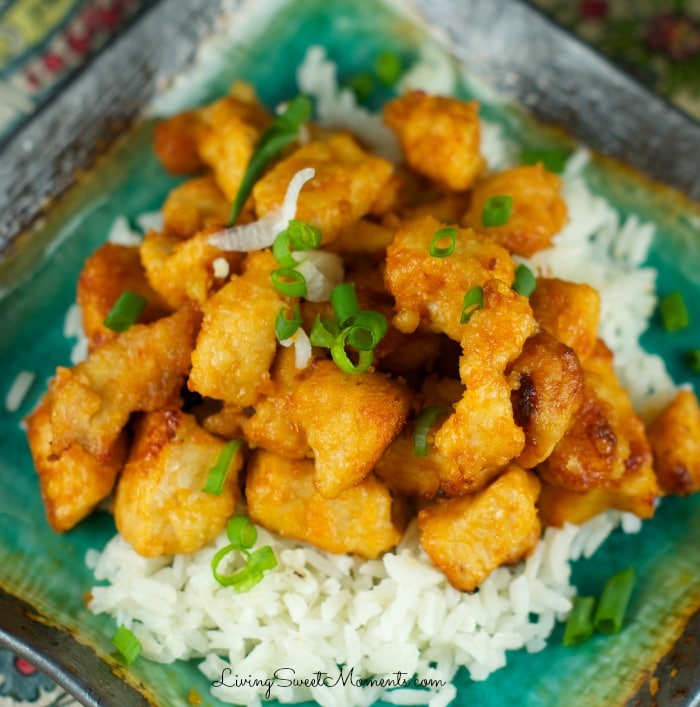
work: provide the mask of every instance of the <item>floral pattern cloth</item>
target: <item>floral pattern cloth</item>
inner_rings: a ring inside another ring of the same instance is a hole
[[[147,0],[0,0],[0,142],[65,83]],[[531,0],[543,11],[593,45],[624,69],[695,117],[700,119],[700,0]],[[38,707],[77,707],[78,702],[26,661],[0,647],[0,707],[31,705]]]

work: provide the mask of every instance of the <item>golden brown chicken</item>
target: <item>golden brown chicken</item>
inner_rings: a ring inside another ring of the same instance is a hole
[[[163,217],[163,229],[166,234],[185,239],[192,236],[197,232],[212,227],[221,227],[226,225],[231,209],[231,204],[219,188],[214,178],[210,174],[189,180],[175,188],[170,192],[163,205],[162,211]]]

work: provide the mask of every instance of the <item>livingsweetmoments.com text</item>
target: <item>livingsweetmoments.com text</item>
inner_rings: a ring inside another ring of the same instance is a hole
[[[354,668],[339,668],[338,672],[334,674],[319,671],[306,676],[298,676],[293,668],[282,667],[276,669],[270,677],[259,677],[251,675],[236,675],[230,668],[225,668],[222,672],[221,679],[212,682],[212,686],[218,688],[233,688],[248,687],[265,688],[264,699],[270,699],[273,686],[280,688],[301,687],[333,687],[350,685],[360,687],[379,687],[387,689],[400,688],[434,689],[445,687],[448,683],[438,679],[420,678],[401,671],[397,671],[386,676],[359,677],[355,675]]]

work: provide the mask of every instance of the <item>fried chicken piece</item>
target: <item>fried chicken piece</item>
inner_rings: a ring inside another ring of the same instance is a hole
[[[179,113],[155,125],[153,146],[157,157],[166,170],[172,174],[180,175],[195,173],[203,170],[205,166],[199,153],[198,147],[200,138],[206,128],[198,111],[194,110]]]
[[[393,239],[394,235],[394,230],[365,218],[361,218],[351,227],[340,232],[337,238],[329,245],[328,250],[339,253],[345,256],[352,256],[357,254],[383,256],[386,248]]]
[[[570,282],[554,278],[538,278],[536,288],[530,297],[530,303],[537,322],[542,328],[564,344],[572,348],[583,363],[593,352],[597,344],[601,306],[599,292],[589,285]]]
[[[396,314],[393,319],[394,327],[405,333],[413,333],[419,326],[434,332],[444,333],[455,341],[460,341],[465,327],[460,321],[465,294],[473,287],[495,278],[511,284],[514,277],[514,264],[508,253],[489,239],[469,229],[457,229],[454,252],[447,258],[439,258],[429,255],[434,234],[445,226],[429,215],[416,220],[404,223],[387,249],[385,281],[387,288],[396,300]]]
[[[397,134],[409,165],[417,171],[453,191],[463,191],[469,188],[474,180],[487,166],[480,152],[480,129],[477,102],[467,102],[452,98],[429,95],[421,91],[414,91],[386,103],[383,112],[384,122]]]
[[[697,398],[693,392],[688,390],[679,390],[675,397],[662,411],[649,428],[649,438],[653,452],[658,480],[665,493],[684,496],[700,491],[700,409]]]
[[[425,508],[418,512],[418,524],[421,545],[436,566],[444,572],[449,582],[459,591],[472,591],[500,565],[517,563],[532,550],[539,539],[541,528],[535,504],[540,490],[540,483],[536,476],[512,464],[499,478],[479,493],[446,500]]]
[[[441,478],[441,489],[450,496],[481,490],[509,462],[521,453],[525,444],[525,435],[515,421],[511,399],[511,387],[505,375],[506,367],[519,356],[526,340],[535,333],[536,326],[527,298],[520,296],[504,283],[497,280],[490,280],[483,285],[483,307],[472,314],[468,322],[464,325],[461,343],[463,352],[460,361],[460,380],[467,387],[463,396],[454,407],[454,413],[444,422],[435,435],[435,447],[443,456],[456,462],[458,472]]]
[[[251,520],[280,535],[308,542],[322,549],[335,553],[354,553],[365,558],[375,558],[392,548],[400,541],[406,520],[405,509],[401,503],[393,500],[386,486],[372,475],[332,499],[325,498],[316,490],[314,464],[312,460],[290,460],[263,450],[256,450],[251,454],[246,479],[246,496]]]
[[[300,383],[293,392],[289,408],[291,422],[302,429],[314,454],[315,462],[315,484],[320,494],[327,498],[333,498],[362,481],[370,472],[382,454],[404,425],[413,401],[413,396],[407,387],[378,373],[370,371],[356,375],[344,373],[330,360],[316,360],[307,378]]]
[[[241,439],[245,437],[243,430],[249,417],[244,409],[239,406],[223,403],[220,408],[213,412],[203,415],[197,415],[198,419],[204,429],[212,434],[228,439]]]
[[[226,261],[225,271],[236,273],[244,257],[243,253],[222,251],[209,243],[209,236],[217,229],[213,227],[184,240],[169,234],[149,230],[140,247],[140,256],[150,285],[168,304],[171,308],[176,309],[191,301],[201,305],[220,287],[226,282],[226,276],[218,278],[215,269],[215,262],[221,259]]]
[[[114,506],[115,519],[118,530],[140,555],[147,557],[195,552],[219,534],[232,514],[239,494],[237,480],[242,464],[242,454],[239,449],[233,458],[221,495],[203,492],[211,469],[227,443],[200,428],[194,417],[175,408],[167,408],[145,414],[137,423],[134,442],[117,487]]]
[[[312,224],[321,230],[323,243],[328,243],[336,239],[342,232],[354,227],[360,219],[368,213],[392,174],[393,166],[387,161],[363,150],[349,134],[335,134],[326,141],[312,142],[298,149],[275,165],[267,174],[258,181],[253,190],[256,214],[261,217],[281,206],[288,186],[293,176],[302,169],[312,167],[316,175],[302,189],[297,202],[296,219]]]
[[[515,423],[525,431],[525,447],[515,461],[527,470],[533,468],[549,456],[552,450],[569,428],[573,418],[580,408],[583,400],[583,373],[580,362],[574,351],[542,330],[527,340],[520,355],[512,365],[511,374],[518,386],[511,393]]]
[[[250,253],[245,260],[243,274],[232,277],[226,285],[207,300],[203,307],[204,318],[192,356],[192,369],[188,384],[192,391],[242,407],[255,405],[260,395],[260,389],[270,378],[269,370],[276,352],[275,320],[278,313],[283,307],[284,301],[274,288],[269,273],[279,266],[269,250]]]
[[[211,227],[222,227],[226,225],[231,208],[231,203],[219,188],[214,178],[210,174],[189,180],[171,190],[163,205],[163,229],[166,234],[175,236],[179,238],[188,238],[198,232]]]
[[[45,395],[42,401],[26,419],[28,440],[35,468],[39,477],[41,493],[49,525],[57,532],[65,532],[92,513],[96,506],[111,493],[117,476],[123,465],[126,451],[125,439],[121,436],[105,460],[99,460],[87,452],[77,443],[72,444],[58,459],[52,454],[51,445],[53,435],[51,425],[51,396]]]
[[[190,366],[190,357],[201,316],[195,307],[186,307],[149,325],[134,325],[113,341],[107,342],[91,353],[87,359],[71,369],[59,367],[49,389],[52,399],[51,422],[53,434],[52,453],[59,456],[76,443],[101,461],[107,461],[114,452],[114,447],[132,412],[156,410],[177,399]]]
[[[491,238],[510,252],[527,257],[550,246],[552,239],[564,226],[568,217],[566,204],[561,194],[561,181],[558,176],[545,169],[541,164],[532,166],[526,165],[513,168],[488,176],[476,184],[473,190],[469,207],[462,219],[463,225],[473,228]],[[486,200],[497,196],[509,196],[512,200],[512,206],[507,222],[497,226],[485,226],[482,222],[482,213]]]
[[[151,288],[141,265],[138,248],[106,243],[96,250],[86,261],[79,278],[77,289],[77,301],[80,307],[84,332],[88,339],[91,350],[106,342],[116,338],[119,334],[103,325],[104,320],[122,293],[128,290],[140,295],[149,302],[139,317],[140,323],[149,323],[165,315],[171,311],[163,299]]]

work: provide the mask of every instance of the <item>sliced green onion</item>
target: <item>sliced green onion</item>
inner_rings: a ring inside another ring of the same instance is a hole
[[[296,139],[300,126],[311,118],[312,106],[310,99],[305,96],[298,96],[288,103],[284,111],[274,119],[270,126],[263,135],[252,156],[242,180],[232,207],[228,222],[229,227],[234,225],[238,218],[253,187],[269,162]]]
[[[413,434],[413,450],[415,456],[428,456],[428,435],[430,430],[434,425],[438,417],[449,412],[447,408],[440,406],[426,406],[420,413],[415,422]]]
[[[457,231],[456,227],[447,227],[439,230],[433,236],[430,247],[429,252],[432,257],[441,258],[447,257],[453,253],[456,245]],[[440,245],[441,241],[443,243],[447,241],[447,245]]]
[[[111,642],[129,665],[133,663],[139,655],[142,649],[141,643],[132,631],[122,625],[117,628]]]
[[[372,75],[368,73],[359,73],[349,78],[345,83],[346,87],[353,91],[358,102],[363,103],[369,99],[374,89],[374,79]]]
[[[460,321],[461,324],[466,324],[469,320],[474,312],[483,307],[483,290],[481,286],[474,286],[466,294],[463,301],[463,306]]]
[[[272,252],[278,264],[284,268],[292,268],[296,266],[297,262],[291,254],[289,235],[287,230],[284,230],[277,235],[272,246]]]
[[[483,205],[481,218],[483,227],[496,227],[504,225],[508,222],[512,208],[512,198],[507,195],[498,195],[486,199]]]
[[[125,331],[137,321],[140,315],[147,305],[147,299],[132,291],[126,290],[119,297],[103,321],[105,327],[120,333]]]
[[[386,51],[380,54],[376,59],[374,68],[378,79],[386,86],[391,87],[395,85],[401,76],[402,70],[402,65],[398,56],[392,52]]]
[[[292,249],[297,250],[309,250],[318,248],[322,240],[322,235],[320,229],[304,221],[294,219],[289,221],[289,225],[287,231],[290,244]]]
[[[370,310],[359,312],[352,320],[347,335],[347,342],[356,349],[363,351],[373,351],[386,333],[388,329],[388,324],[386,319],[381,313]]]
[[[554,173],[561,174],[564,170],[570,154],[568,150],[561,148],[554,148],[550,149],[533,149],[523,150],[520,155],[520,164],[532,165],[540,163],[549,171]]]
[[[530,269],[525,264],[519,264],[515,271],[515,278],[512,287],[517,293],[528,298],[533,293],[536,288],[536,278]]]
[[[349,357],[345,347],[347,334],[349,333],[349,329],[344,329],[330,348],[331,356],[336,365],[344,372],[353,375],[362,373],[367,371],[372,364],[374,357],[373,351],[359,350],[358,362],[354,363]]]
[[[302,273],[291,267],[283,267],[271,272],[270,277],[275,288],[282,294],[289,297],[302,297],[306,295],[306,281]]]
[[[336,322],[327,320],[321,320],[318,315],[312,327],[309,337],[311,345],[320,347],[329,348],[334,344],[340,332]]]
[[[677,291],[674,291],[660,300],[659,305],[659,310],[663,326],[666,331],[670,333],[687,328],[690,322],[689,314],[681,293]]]
[[[595,605],[595,598],[588,596],[575,596],[572,601],[572,608],[566,623],[562,642],[564,646],[568,646],[578,644],[583,642],[590,638],[594,631],[593,616]]]
[[[300,327],[302,323],[302,317],[298,305],[294,305],[292,312],[292,318],[288,319],[285,313],[289,310],[281,309],[278,313],[275,323],[275,333],[278,341],[284,341],[293,336]]]
[[[247,516],[243,515],[235,515],[228,521],[226,530],[230,543],[239,551],[247,550],[253,546],[257,539],[257,529]]]
[[[249,555],[247,566],[253,571],[262,573],[275,568],[278,564],[273,550],[270,545],[266,545],[257,549]]]
[[[700,349],[695,349],[689,351],[687,355],[687,361],[688,365],[692,370],[696,372],[700,372]]]
[[[345,282],[336,286],[331,292],[330,299],[338,324],[342,327],[350,318],[359,314],[360,309],[355,290],[355,286],[353,282]]]
[[[202,491],[212,495],[221,495],[227,478],[232,461],[238,449],[244,443],[240,440],[231,440],[222,449],[214,465],[210,470],[205,484]]]
[[[632,592],[634,581],[634,570],[632,566],[608,578],[604,588],[594,618],[594,625],[597,631],[604,633],[618,633],[622,628],[625,614]]]

